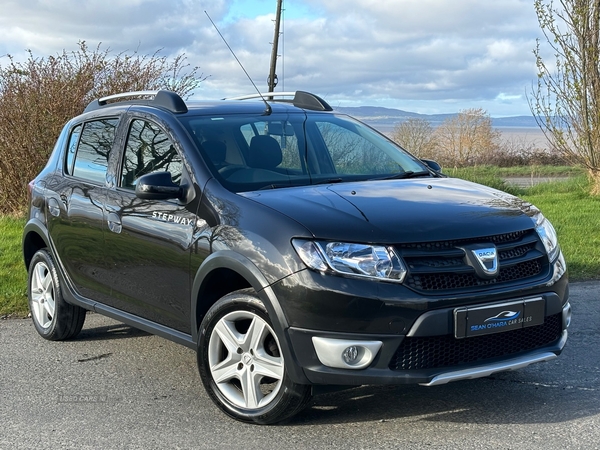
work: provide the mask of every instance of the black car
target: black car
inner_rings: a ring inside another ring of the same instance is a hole
[[[73,338],[81,331],[88,309],[196,349],[201,378],[212,399],[224,412],[238,420],[268,424],[278,422],[302,410],[313,394],[333,388],[372,384],[417,383],[428,386],[483,376],[555,358],[565,346],[570,316],[566,267],[553,227],[535,207],[515,197],[484,186],[444,176],[435,162],[417,159],[374,130],[348,116],[336,113],[323,99],[305,92],[269,94],[267,100],[186,102],[170,91],[117,94],[91,102],[83,114],[67,122],[43,171],[29,184],[30,204],[23,245],[33,323],[41,336],[52,341]]]

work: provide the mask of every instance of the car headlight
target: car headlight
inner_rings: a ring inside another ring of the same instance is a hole
[[[298,239],[294,239],[292,243],[301,259],[308,267],[318,271],[325,272],[330,271],[335,273],[349,276],[360,277],[397,282],[403,282],[406,272],[406,267],[392,247],[352,243],[332,242],[322,242]]]
[[[557,235],[555,230],[551,223],[545,218],[541,212],[538,212],[531,217],[535,224],[535,228],[545,248],[551,262],[555,260],[560,250]]]

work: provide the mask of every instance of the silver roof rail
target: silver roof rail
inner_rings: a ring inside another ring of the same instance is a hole
[[[294,106],[305,109],[321,111],[332,111],[333,109],[326,101],[314,94],[303,91],[297,91],[293,92],[271,92],[260,94],[259,93],[224,99],[222,100],[243,100],[260,98],[269,100],[273,100],[276,97],[293,97],[293,99],[283,99],[279,101],[292,103]]]
[[[110,101],[124,98],[133,97],[147,96],[151,96],[155,98],[159,91],[158,90],[152,91],[146,90],[148,91],[137,91],[121,93],[115,94],[98,99],[98,103],[102,106],[106,105]]]
[[[258,94],[258,93],[241,96],[234,97],[230,98],[225,98],[222,100],[243,100],[259,98],[276,97],[283,97],[285,96],[290,97],[294,97],[296,94],[295,90],[294,92],[271,92],[263,94]]]
[[[113,105],[120,100],[124,103],[129,104],[136,104],[149,105],[166,109],[174,113],[184,113],[188,111],[185,101],[176,93],[171,91],[161,90],[153,91],[147,90],[145,91],[139,91],[120,93],[104,97],[94,100],[87,105],[84,112],[92,111]],[[145,98],[134,98],[136,97],[147,97]]]

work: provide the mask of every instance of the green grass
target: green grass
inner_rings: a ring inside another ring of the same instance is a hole
[[[566,258],[570,281],[576,281],[600,279],[600,232],[600,197],[589,196],[590,184],[582,169],[578,169],[569,174],[573,177],[567,181],[541,183],[533,187],[523,188],[506,184],[501,176],[520,176],[505,169],[513,170],[518,168],[494,168],[488,166],[446,170],[447,175],[463,178],[517,195],[538,207],[552,223],[557,231],[560,245]],[[539,171],[546,176],[551,175],[565,176],[565,172],[554,174],[550,171],[556,168],[552,166]]]
[[[556,229],[569,271],[570,281],[600,279],[600,232],[600,197],[592,197],[588,194],[589,190],[589,184],[586,176],[581,176],[565,182],[551,183],[544,183],[528,189],[521,197],[537,206],[552,223]]]
[[[510,185],[506,183],[500,174],[488,166],[479,166],[477,167],[472,167],[448,169],[444,169],[444,173],[449,176],[452,177],[460,178],[478,183],[516,195],[520,195],[522,193],[522,189]]]
[[[28,310],[26,293],[27,275],[23,261],[21,245],[22,232],[25,220],[8,217],[0,217],[0,317],[11,314],[17,316],[23,316],[27,314]]]
[[[461,174],[475,174],[480,176],[512,177],[510,176],[527,177],[568,176],[577,176],[585,174],[585,170],[578,166],[523,166],[507,167],[487,166],[479,166],[460,168],[444,168],[443,172],[451,176],[461,177]]]
[[[572,180],[550,183],[544,183],[528,188],[520,188],[506,185],[500,176],[509,176],[494,168],[485,167],[463,169],[445,172],[451,175],[461,177],[507,191],[535,204],[554,225],[569,268],[569,276],[572,281],[600,279],[600,222],[600,199],[589,195],[589,184],[585,175],[581,175],[581,170],[572,173]],[[26,315],[28,311],[26,293],[27,275],[22,261],[21,238],[24,220],[10,217],[0,217],[0,316],[13,315],[17,317]],[[544,175],[553,173],[548,171]]]
[[[454,168],[443,169],[444,173],[452,177],[462,178],[468,180],[508,192],[514,195],[521,196],[527,192],[527,190],[507,183],[503,178],[510,177],[529,177],[533,178],[540,177],[580,177],[585,175],[584,169],[574,166],[530,166],[508,167],[482,166],[474,166],[476,167]]]

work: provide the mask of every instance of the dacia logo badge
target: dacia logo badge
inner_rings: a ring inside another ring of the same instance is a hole
[[[466,246],[462,248],[465,253],[467,264],[474,268],[477,274],[481,278],[488,279],[495,278],[498,274],[499,270],[498,257],[498,253],[496,247],[492,244],[483,245],[474,245]]]
[[[483,271],[490,275],[494,275],[498,272],[497,251],[495,247],[481,249],[471,250],[480,264]]]

